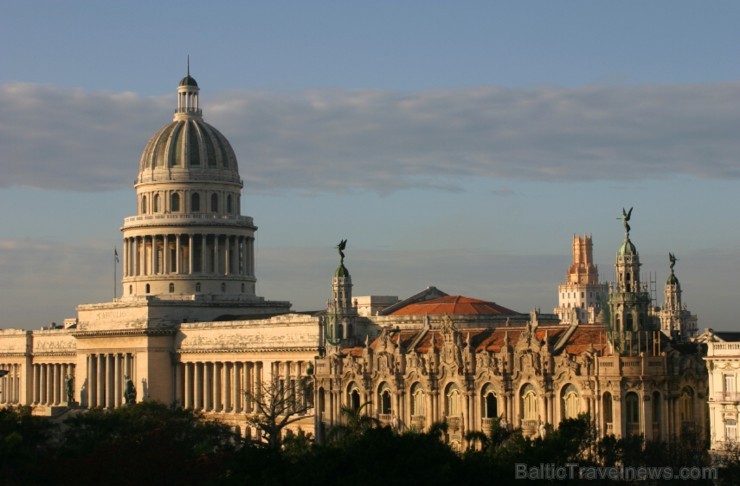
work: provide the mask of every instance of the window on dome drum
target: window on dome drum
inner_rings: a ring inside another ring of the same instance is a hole
[[[215,193],[211,195],[211,211],[214,212],[218,212],[218,197]]]
[[[226,283],[222,283],[221,286],[221,290],[222,292],[226,292]]]
[[[150,284],[146,284],[145,289],[145,293],[148,294],[150,293]]]
[[[175,289],[175,287],[174,283],[170,283],[169,286],[169,291],[170,293],[174,293]]]
[[[231,214],[232,210],[232,198],[230,194],[229,196],[228,194],[226,204],[227,202],[227,210],[226,208],[227,213]]]
[[[199,212],[200,210],[200,197],[198,193],[193,193],[191,197],[191,211],[194,212]]]
[[[201,283],[197,282],[195,286],[195,290],[196,292],[200,292],[201,290]]]
[[[241,292],[244,293],[245,291],[245,284],[243,283],[241,283]]]
[[[141,207],[141,213],[143,214],[147,214],[147,198],[146,196],[142,196]]]
[[[129,294],[132,294],[133,292],[133,287],[131,284],[129,287]]]
[[[153,211],[154,213],[158,213],[160,210],[160,197],[159,195],[155,195],[153,201]]]
[[[180,210],[180,197],[178,193],[173,193],[171,197],[171,211],[174,212],[179,212]]]

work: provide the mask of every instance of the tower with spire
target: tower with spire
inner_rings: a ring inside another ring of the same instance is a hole
[[[608,285],[599,282],[598,268],[593,262],[593,242],[590,234],[574,235],[572,243],[572,263],[567,272],[565,282],[558,286],[558,305],[554,310],[564,324],[583,323],[593,323],[600,312],[602,304],[608,293]]]
[[[343,239],[336,247],[340,256],[340,263],[334,273],[332,280],[332,299],[328,301],[325,328],[325,338],[327,342],[332,345],[338,345],[343,340],[350,338],[352,334],[352,328],[357,312],[356,308],[353,304],[352,295],[352,281],[351,276],[344,263],[347,240]]]
[[[652,338],[653,325],[649,315],[650,297],[646,288],[640,282],[640,266],[639,253],[630,238],[630,221],[632,208],[628,211],[623,210],[622,219],[625,229],[625,238],[617,253],[615,265],[616,275],[616,281],[609,293],[609,338],[616,351],[628,353],[639,353],[641,348],[646,348]]]
[[[673,253],[669,253],[670,269],[670,275],[666,281],[665,290],[665,304],[657,309],[657,314],[659,319],[662,332],[671,337],[677,340],[687,340],[695,336],[697,331],[697,316],[691,314],[682,303],[682,292],[681,285],[675,274],[674,266],[678,260]]]

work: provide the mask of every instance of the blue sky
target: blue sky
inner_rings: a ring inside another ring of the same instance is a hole
[[[658,304],[668,272],[668,251],[676,253],[685,301],[704,327],[733,330],[740,261],[740,228],[737,217],[740,144],[740,5],[735,2],[598,2],[594,1],[436,2],[64,2],[8,1],[0,18],[0,228],[0,326],[33,328],[73,316],[76,304],[109,300],[113,292],[112,246],[119,245],[121,220],[134,212],[133,182],[141,149],[156,129],[170,120],[187,54],[199,85],[205,119],[224,133],[235,147],[245,185],[242,210],[258,224],[258,293],[268,298],[291,300],[297,310],[321,308],[327,297],[339,239],[349,238],[348,259],[357,294],[410,295],[427,286],[494,301],[523,312],[536,307],[550,311],[570,260],[570,243],[573,233],[592,233],[602,280],[613,280],[613,255],[623,236],[618,216],[623,206],[633,206],[633,240],[641,253],[645,278],[655,273]]]

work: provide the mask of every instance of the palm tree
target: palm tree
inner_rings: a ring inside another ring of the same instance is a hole
[[[340,407],[340,423],[331,428],[328,436],[329,442],[338,443],[347,443],[352,442],[358,439],[368,430],[377,427],[381,425],[380,421],[376,418],[363,413],[363,409],[372,402],[367,402],[358,407],[344,406]]]

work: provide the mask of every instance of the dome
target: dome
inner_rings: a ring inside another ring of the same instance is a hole
[[[183,78],[182,79],[179,84],[180,87],[188,86],[197,87],[198,85],[195,79],[188,74]]]
[[[518,314],[517,312],[499,305],[495,303],[462,296],[445,296],[440,298],[413,303],[394,311],[389,315],[442,315],[446,314],[455,315],[513,315]]]
[[[137,183],[170,181],[184,178],[204,181],[209,180],[241,184],[236,157],[233,149],[224,135],[211,125],[203,121],[202,112],[198,104],[198,95],[199,89],[195,80],[188,73],[180,82],[178,89],[178,106],[172,121],[158,130],[146,145],[140,159]]]
[[[624,242],[620,248],[618,254],[621,255],[633,255],[637,254],[637,251],[635,246],[627,237]]]
[[[666,283],[668,284],[666,285],[679,285],[679,282],[677,278],[673,272],[672,272],[670,276],[668,278]]]
[[[139,167],[140,178],[145,172],[163,169],[180,168],[194,170],[219,172],[223,175],[232,175],[239,181],[237,160],[233,149],[225,136],[212,126],[196,118],[174,120],[156,132],[146,145],[141,157]]]
[[[346,267],[342,264],[336,269],[334,276],[344,278],[349,277],[349,273]]]

